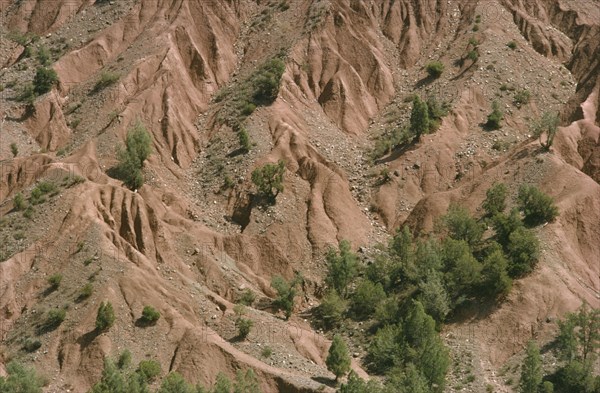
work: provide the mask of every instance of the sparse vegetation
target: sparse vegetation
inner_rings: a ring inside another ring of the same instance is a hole
[[[429,63],[426,65],[426,70],[430,77],[435,78],[439,78],[442,74],[444,70],[444,64],[438,61],[434,61]]]
[[[261,352],[261,356],[265,358],[270,358],[273,352],[271,348],[269,347],[264,347]]]
[[[479,53],[477,49],[476,49],[469,51],[467,55],[467,58],[472,61],[475,62],[477,61],[479,57]]]
[[[515,50],[517,48],[517,44],[514,40],[507,43],[507,47],[508,47],[513,50]]]
[[[45,329],[50,330],[55,329],[62,324],[66,317],[66,309],[52,309],[46,314],[46,318],[44,326]]]
[[[27,352],[34,352],[38,350],[42,345],[41,341],[28,338],[25,342],[23,346],[23,349]],[[0,392],[2,392],[2,390],[0,387]]]
[[[101,72],[100,76],[93,89],[93,92],[98,92],[104,89],[105,88],[110,86],[118,81],[120,77],[121,76],[117,73],[105,70]]]
[[[261,167],[254,170],[251,176],[253,182],[257,188],[259,195],[271,202],[274,202],[278,194],[284,190],[283,181],[285,170],[285,164],[283,160],[279,160],[277,164],[272,163],[268,163]]]
[[[238,303],[245,306],[251,306],[254,302],[256,298],[255,294],[252,290],[247,288],[241,294],[238,299]]]
[[[89,298],[92,295],[93,291],[93,285],[90,283],[86,283],[81,289],[79,295],[79,297],[81,300]]]
[[[37,53],[37,58],[41,66],[47,66],[50,64],[51,60],[50,53],[47,48],[43,45],[39,45]]]

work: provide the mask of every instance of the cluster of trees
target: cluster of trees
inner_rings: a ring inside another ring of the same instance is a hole
[[[13,393],[17,392],[22,393],[42,393],[42,388],[45,383],[44,379],[37,375],[34,369],[25,366],[15,361],[13,361],[7,364],[6,370],[8,375],[6,377],[0,376],[0,393]]]
[[[148,158],[152,151],[152,138],[142,123],[138,121],[127,133],[125,144],[125,148],[120,147],[117,152],[118,163],[114,169],[115,176],[120,179],[131,189],[138,189],[144,184],[144,177],[142,171],[144,161]]]
[[[162,370],[160,364],[153,360],[142,360],[134,370],[131,366],[131,353],[126,349],[116,361],[106,357],[101,380],[93,386],[89,393],[150,393],[149,384],[159,380]],[[233,383],[223,372],[218,374],[214,385],[207,389],[201,384],[193,385],[189,383],[177,372],[170,372],[163,378],[156,393],[261,393],[257,377],[251,368],[245,371],[239,370]]]
[[[376,332],[371,342],[367,358],[369,368],[374,372],[388,375],[388,383],[395,384],[410,377],[411,383],[418,383],[433,389],[442,389],[448,362],[447,354],[435,331],[449,314],[462,305],[480,298],[497,299],[509,293],[513,280],[531,271],[538,259],[539,245],[534,232],[528,226],[554,219],[558,212],[551,199],[533,186],[523,186],[520,190],[516,208],[506,215],[508,190],[504,184],[496,184],[488,190],[482,206],[486,216],[478,220],[463,207],[452,205],[431,236],[427,238],[415,239],[407,227],[402,228],[391,240],[386,249],[368,266],[362,266],[346,241],[340,242],[339,251],[330,250],[326,256],[328,271],[325,281],[328,289],[319,308],[320,319],[326,328],[335,328],[345,317],[357,320],[376,319]],[[493,235],[483,238],[488,225],[493,229]]]
[[[520,393],[550,393],[554,392],[561,393],[577,392],[582,393],[600,393],[600,376],[595,366],[598,359],[597,351],[600,346],[600,310],[596,309],[590,310],[588,306],[584,304],[577,313],[569,313],[564,320],[559,321],[559,333],[555,341],[554,345],[557,358],[563,362],[553,373],[544,375],[542,361],[536,341],[530,341],[527,346],[526,355],[521,368],[521,375],[519,389]]]

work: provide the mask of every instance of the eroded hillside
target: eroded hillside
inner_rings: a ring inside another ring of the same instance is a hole
[[[428,233],[453,202],[465,205],[476,215],[487,190],[496,182],[506,183],[512,198],[522,183],[536,184],[554,199],[561,213],[555,221],[534,229],[543,250],[534,272],[516,281],[506,300],[491,308],[468,310],[447,323],[441,333],[455,357],[467,352],[476,378],[463,387],[469,391],[512,391],[499,370],[521,358],[524,345],[533,335],[542,343],[555,337],[557,319],[584,303],[600,308],[600,75],[600,11],[597,1],[437,0],[235,0],[213,1],[161,0],[94,1],[90,0],[0,0],[0,240],[0,376],[9,360],[18,359],[49,377],[45,392],[87,392],[100,378],[104,358],[130,350],[135,363],[147,358],[159,361],[163,372],[177,371],[190,381],[213,384],[219,371],[233,378],[238,369],[254,369],[264,393],[334,391],[325,362],[332,334],[315,326],[314,311],[324,294],[325,252],[345,239],[367,262],[398,228],[407,225],[416,233]],[[375,148],[409,123],[413,96],[436,97],[449,107],[436,132],[374,154]],[[114,176],[118,150],[137,121],[151,133],[152,153],[143,166],[144,186],[130,189]],[[271,278],[278,274],[290,280],[298,272],[305,278],[292,317],[287,321],[273,311]],[[283,159],[285,167],[283,187],[274,204],[261,204],[251,174],[254,169]],[[529,124],[547,110],[561,113],[561,125],[551,152],[542,152]],[[247,339],[236,340],[236,301],[249,289],[257,298],[245,314],[255,325]],[[116,324],[104,333],[94,329],[98,306],[107,300],[114,306]],[[283,66],[279,84],[268,101],[254,90],[267,72],[276,73],[279,60]],[[57,83],[44,93],[29,85],[43,64],[56,72]],[[365,347],[347,335],[353,355],[352,368],[366,379]],[[491,130],[484,125],[495,100],[504,113],[501,129]],[[143,307],[151,304],[162,316],[153,327],[139,323]],[[53,329],[44,329],[46,314],[65,308],[66,319]],[[435,59],[445,66],[440,78],[429,77],[425,66]],[[22,349],[29,340],[39,340],[41,347],[31,352]],[[49,289],[48,278],[60,273],[60,286]],[[20,194],[31,208],[21,210],[14,200]],[[525,101],[514,103],[518,92],[529,92]],[[446,391],[460,391],[456,378]],[[82,297],[86,285],[94,290]]]

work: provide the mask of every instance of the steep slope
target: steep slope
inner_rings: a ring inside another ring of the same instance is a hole
[[[213,383],[219,370],[232,377],[238,369],[254,368],[264,393],[333,391],[325,364],[329,342],[326,332],[312,330],[308,320],[323,291],[323,252],[345,238],[358,250],[383,242],[402,224],[427,232],[452,201],[476,208],[492,183],[503,180],[514,194],[520,183],[535,183],[555,198],[561,213],[557,221],[537,230],[544,248],[537,271],[517,283],[508,299],[495,309],[475,312],[447,326],[443,334],[459,336],[464,329],[477,332],[469,337],[480,373],[474,392],[491,382],[500,392],[507,389],[496,373],[505,362],[518,355],[532,334],[545,341],[557,328],[552,321],[585,302],[599,308],[600,168],[598,7],[582,1],[345,0],[243,1],[130,0],[117,2],[60,0],[51,2],[1,0],[0,53],[2,93],[0,143],[0,209],[2,245],[0,267],[0,374],[7,360],[20,358],[50,377],[47,392],[85,392],[99,379],[103,358],[130,349],[135,362],[148,358],[159,360],[164,373],[177,370],[192,382]],[[282,57],[286,65],[275,101],[255,108],[242,122],[253,144],[249,152],[240,152],[237,136],[223,118],[232,102],[222,98],[242,88],[266,60]],[[413,94],[445,100],[452,108],[436,132],[374,160],[369,159],[374,143],[407,124]],[[145,164],[146,185],[134,191],[108,175],[116,162],[115,152],[136,120],[141,121],[152,135],[153,153]],[[260,206],[250,177],[253,169],[281,159],[285,161],[284,189],[273,206]],[[290,322],[276,316],[269,302],[275,294],[269,282],[276,273],[288,278],[299,272],[306,278]],[[48,48],[60,83],[29,105],[18,100],[23,84],[34,78],[41,46]],[[560,111],[564,122],[551,153],[542,154],[529,134],[528,122],[547,110]],[[236,340],[234,303],[246,288],[259,298],[247,311],[255,326],[247,341]],[[18,192],[29,198],[35,187],[46,180],[58,187],[27,215],[12,202]],[[93,329],[99,303],[108,300],[114,305],[118,323],[104,334]],[[483,125],[495,99],[506,114],[500,131],[487,131]],[[48,310],[66,308],[67,319],[54,330],[43,327]],[[163,316],[154,327],[139,322],[143,306],[152,304]],[[439,79],[429,78],[423,68],[432,60],[441,60],[446,69]],[[514,91],[530,90],[530,103],[514,105]],[[42,347],[32,354],[22,350],[27,339],[40,339]],[[47,278],[56,273],[64,275],[59,289],[49,290]],[[93,294],[86,298],[79,295],[85,284],[93,285]],[[113,84],[102,88],[98,82],[113,77]],[[367,377],[356,358],[352,368]],[[265,346],[273,350],[271,358],[261,355]],[[509,40],[518,43],[516,51],[506,46]],[[11,143],[19,149],[13,158]]]

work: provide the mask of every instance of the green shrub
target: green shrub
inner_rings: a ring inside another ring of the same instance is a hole
[[[470,60],[474,62],[478,60],[479,54],[477,50],[476,49],[468,52],[467,57]]]
[[[367,357],[368,365],[371,371],[380,374],[387,372],[389,370],[395,365],[400,363],[400,357],[403,352],[400,342],[401,340],[401,327],[394,325],[387,325],[377,330],[369,345]]]
[[[36,72],[33,82],[33,89],[36,94],[41,95],[46,93],[50,91],[54,85],[58,82],[58,76],[54,70],[50,68],[43,67],[39,67]]]
[[[53,309],[49,311],[48,312],[46,318],[45,324],[45,328],[48,329],[54,329],[60,325],[64,320],[66,317],[66,310],[62,309]]]
[[[255,111],[256,107],[256,105],[252,103],[249,102],[243,105],[241,113],[245,116],[249,116]]]
[[[15,361],[11,361],[6,367],[7,377],[0,376],[0,393],[42,393],[42,388],[44,385],[44,379],[38,376],[34,368],[25,367],[25,366]]]
[[[266,347],[262,349],[261,354],[262,357],[267,358],[271,357],[271,356],[273,352],[271,348],[270,347]]]
[[[444,64],[438,61],[433,61],[435,62],[431,62],[426,65],[426,70],[430,77],[435,78],[436,78],[440,77],[444,70]]]
[[[427,99],[426,105],[427,103],[429,122],[429,132],[435,132],[439,127],[441,123],[441,119],[447,115],[450,108],[448,103],[444,102],[443,103],[439,103],[434,95],[430,95]]]
[[[51,288],[54,290],[58,289],[63,278],[64,277],[60,274],[54,274],[48,278],[48,282]]]
[[[478,41],[475,37],[471,37],[469,40],[469,44],[473,46],[477,46],[479,43]]]
[[[263,64],[251,77],[251,84],[253,89],[253,93],[252,95],[254,104],[259,105],[272,103],[276,98],[278,94],[280,81],[284,71],[285,71],[285,64],[280,58],[274,58]]]
[[[496,234],[496,237],[499,243],[506,249],[509,243],[510,234],[518,228],[523,227],[523,223],[520,217],[518,209],[513,208],[508,216],[502,213],[498,213],[492,217],[492,225]]]
[[[143,376],[144,380],[150,382],[154,380],[158,376],[159,376],[162,370],[161,369],[160,363],[154,360],[142,360],[139,364],[137,369],[138,373]]]
[[[24,210],[23,215],[25,218],[30,219],[33,217],[34,210],[32,206],[29,206]]]
[[[510,49],[515,50],[517,47],[517,43],[515,41],[511,41],[507,43],[507,45]]]
[[[248,369],[245,373],[241,370],[237,370],[236,376],[233,393],[260,393],[262,392],[256,375],[252,369]]]
[[[488,115],[487,120],[486,126],[494,130],[501,128],[501,124],[500,124],[503,119],[503,113],[500,109],[500,105],[497,101],[493,101],[492,106],[492,112]]]
[[[430,271],[424,281],[419,284],[419,290],[420,294],[418,299],[423,305],[426,312],[439,322],[443,322],[451,310],[450,298],[445,287],[442,275],[436,271]]]
[[[216,381],[214,385],[211,393],[230,393],[232,388],[231,383],[231,382],[227,376],[221,372],[220,371],[217,375]]]
[[[558,209],[555,205],[552,198],[538,189],[536,186],[530,185],[522,185],[519,190],[518,199],[520,209],[524,214],[524,219],[527,224],[532,225],[538,225],[547,222],[553,221],[558,215]]]
[[[517,107],[521,107],[521,106],[529,103],[530,102],[531,94],[528,90],[520,90],[515,93],[514,98],[514,102]]]
[[[472,29],[473,32],[477,32],[479,29],[479,25],[477,24],[475,24]]]
[[[251,306],[254,302],[256,298],[256,297],[255,293],[251,290],[247,288],[242,293],[239,297],[237,302],[245,306]]]
[[[38,46],[37,58],[38,60],[42,66],[46,66],[50,64],[51,59],[50,57],[50,53],[47,48],[43,45]]]
[[[253,321],[249,319],[238,317],[236,320],[235,324],[238,330],[238,337],[243,340],[245,340],[249,334],[253,325]]]
[[[160,318],[160,312],[153,308],[153,307],[146,305],[143,309],[141,319],[144,322],[148,324],[153,324],[157,322]]]
[[[279,160],[277,164],[270,163],[266,164],[260,168],[255,169],[252,173],[251,178],[258,190],[258,194],[262,197],[274,203],[276,196],[284,190],[283,181],[285,170],[285,164],[283,160]]]
[[[30,352],[34,352],[38,350],[42,345],[41,341],[28,338],[25,342],[23,348],[25,351]],[[2,392],[2,390],[0,387],[0,392]]]
[[[97,92],[115,83],[119,80],[120,76],[118,73],[107,71],[102,71],[100,76],[93,89],[94,92]]]
[[[245,152],[250,151],[252,145],[249,134],[245,128],[240,128],[240,129],[237,134],[240,146]]]
[[[18,149],[17,144],[13,142],[13,143],[10,144],[10,149],[13,156],[14,157],[16,157],[18,154]]]
[[[508,191],[507,186],[503,183],[496,183],[486,191],[486,198],[482,205],[482,207],[486,213],[486,215],[492,217],[498,213],[502,213],[506,208],[506,198]]]
[[[182,375],[176,372],[170,372],[163,380],[160,387],[156,393],[197,393],[196,388],[185,380]],[[202,389],[200,393],[204,392]]]
[[[117,364],[118,368],[122,370],[128,368],[130,365],[132,360],[132,356],[131,352],[127,349],[125,349],[119,356]]]
[[[98,331],[105,331],[111,328],[115,321],[115,316],[112,304],[109,302],[102,302],[98,308],[95,326]]]
[[[22,194],[20,192],[16,194],[13,200],[13,202],[15,209],[20,211],[21,210],[25,209],[25,200]]]
[[[117,151],[117,157],[119,161],[115,169],[115,173],[119,179],[123,180],[126,185],[131,189],[138,189],[143,185],[144,179],[142,172],[144,162],[152,152],[152,139],[144,126],[141,122],[137,122],[128,132],[126,138],[125,149],[121,148]]]

